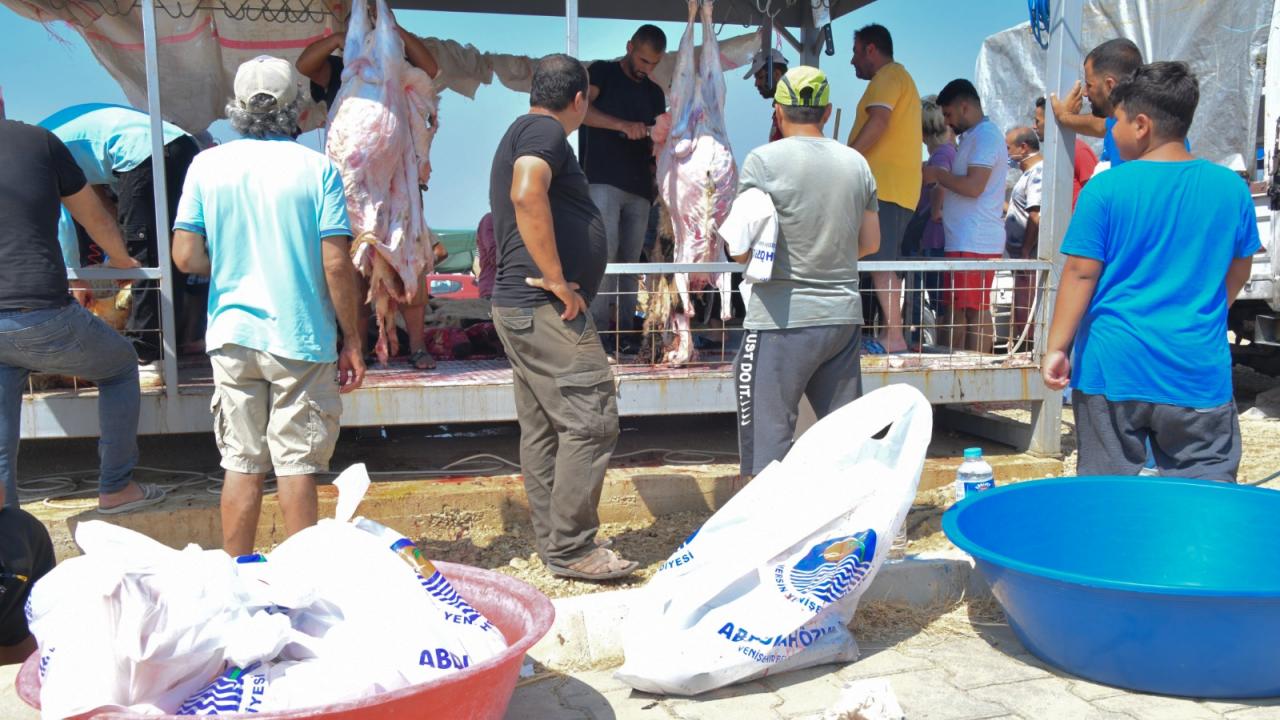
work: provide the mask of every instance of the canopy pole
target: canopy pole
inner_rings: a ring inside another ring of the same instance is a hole
[[[148,107],[151,125],[153,193],[155,207],[157,262],[160,273],[160,291],[162,362],[165,400],[163,414],[165,425],[171,427],[179,425],[177,396],[178,380],[176,333],[173,298],[174,291],[171,264],[168,195],[165,167],[163,122],[161,110],[157,39],[154,0],[142,0],[141,4]]]
[[[801,24],[800,50],[801,56],[800,64],[812,67],[819,67],[820,48],[822,40],[817,27],[815,25],[811,8],[802,7],[800,14],[802,19]]]
[[[578,0],[566,0],[566,53],[573,57],[577,57],[579,50],[579,4]]]
[[[1043,198],[1038,249],[1038,258],[1052,263],[1047,289],[1042,296],[1036,312],[1035,327],[1039,327],[1041,335],[1036,338],[1035,351],[1041,364],[1062,271],[1062,259],[1059,248],[1071,218],[1075,133],[1060,127],[1050,108],[1046,107],[1046,128],[1042,151],[1045,165]],[[1081,32],[1084,0],[1054,0],[1052,4],[1045,94],[1065,96],[1079,74],[1082,63]],[[1037,377],[1034,381],[1044,398],[1034,413],[1030,451],[1037,454],[1058,455],[1061,451],[1061,426],[1062,392],[1048,390]]]

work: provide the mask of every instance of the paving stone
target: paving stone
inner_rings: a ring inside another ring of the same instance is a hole
[[[675,716],[670,713],[662,699],[642,693],[634,692],[630,690],[618,690],[605,694],[577,695],[566,701],[566,705],[586,713],[592,720],[672,720]]]
[[[939,669],[898,674],[888,679],[907,717],[913,720],[985,720],[1009,715],[1009,711],[1001,705],[979,699],[951,684],[946,674]]]
[[[573,672],[557,690],[560,697],[567,700],[577,695],[586,694],[608,694],[624,690],[629,692],[632,688],[614,677],[616,670]]]
[[[971,689],[967,692],[972,697],[998,704],[1024,718],[1059,718],[1075,720],[1123,720],[1127,715],[1100,710],[1070,691],[1069,681],[1054,677]]]
[[[597,720],[582,711],[565,707],[555,690],[564,682],[560,679],[550,679],[516,688],[504,720],[548,720],[552,718],[567,720]]]
[[[1270,712],[1274,718],[1280,718],[1280,698],[1275,698],[1251,701],[1247,700],[1227,701],[1200,701],[1201,706],[1228,717],[1233,713],[1256,709],[1263,710]]]
[[[926,657],[907,655],[895,649],[886,649],[866,653],[854,663],[842,667],[835,673],[841,681],[848,681],[894,675],[899,673],[931,669],[935,666]]]
[[[1093,706],[1107,710],[1126,713],[1138,720],[1216,720],[1223,715],[1192,700],[1134,693],[1127,693],[1122,695],[1101,699],[1093,702]]]
[[[1087,701],[1091,701],[1128,694],[1126,690],[1110,686],[1094,683],[1090,681],[1072,677],[1070,681],[1070,689],[1073,694]]]
[[[1280,717],[1280,705],[1249,707],[1246,709],[1234,711],[1223,716],[1229,720],[1275,720]]]
[[[709,692],[692,699],[673,699],[664,703],[675,716],[684,720],[708,720],[777,719],[783,717],[774,709],[782,703],[782,699],[761,683],[753,682]]]
[[[774,709],[785,718],[801,717],[823,712],[834,704],[841,695],[844,683],[835,673],[842,666],[838,665],[825,665],[765,678],[759,682],[773,691],[783,701]]]
[[[915,657],[925,657],[937,667],[945,670],[958,688],[965,689],[1051,677],[1049,672],[1033,663],[1008,655],[979,638],[957,638],[937,645],[928,650],[927,656],[919,654]]]

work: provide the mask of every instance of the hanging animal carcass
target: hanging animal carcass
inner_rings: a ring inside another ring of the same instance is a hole
[[[342,86],[330,115],[327,152],[342,173],[354,239],[353,262],[369,283],[368,301],[373,306],[380,332],[375,351],[383,366],[398,350],[394,319],[398,304],[411,302],[425,291],[424,275],[432,270],[433,256],[423,212],[421,189],[430,174],[429,151],[436,128],[436,93],[429,75],[406,62],[395,19],[384,0],[377,0],[376,26],[367,11],[367,0],[354,0],[345,46]]]
[[[728,213],[737,185],[737,169],[729,144],[724,115],[725,91],[719,48],[712,23],[713,3],[709,0],[701,3],[703,40],[700,62],[695,62],[693,33],[700,3],[689,1],[689,19],[679,47],[671,92],[671,130],[656,146],[659,193],[672,221],[675,243],[673,260],[677,263],[700,263],[728,261],[715,229]],[[689,362],[693,356],[690,322],[693,312],[689,293],[709,287],[720,288],[722,320],[730,317],[730,274],[676,273],[674,281],[679,299],[678,308],[669,302],[660,302],[657,308],[672,337],[665,354],[665,361],[677,365]]]

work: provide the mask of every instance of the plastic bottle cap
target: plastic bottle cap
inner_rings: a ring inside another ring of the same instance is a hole
[[[964,450],[964,456],[965,460],[981,459],[983,455],[982,448],[968,448]]]

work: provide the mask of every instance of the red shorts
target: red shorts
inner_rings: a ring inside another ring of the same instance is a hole
[[[947,273],[946,286],[949,298],[948,306],[957,309],[986,311],[990,302],[990,292],[994,282],[995,270],[955,270]],[[992,260],[1001,258],[1003,254],[986,254],[967,252],[957,252],[947,251],[944,256],[949,259],[978,260]]]

